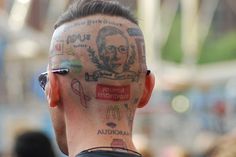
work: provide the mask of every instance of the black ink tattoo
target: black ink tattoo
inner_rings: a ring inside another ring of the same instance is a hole
[[[73,79],[71,83],[71,87],[73,92],[77,95],[80,96],[81,105],[86,108],[88,108],[88,106],[87,102],[91,100],[91,98],[89,96],[85,95],[83,88],[79,80],[75,79]]]
[[[74,48],[79,48],[77,47],[82,48],[87,48],[87,45],[85,44],[76,44],[78,45],[73,45]]]
[[[106,119],[109,120],[121,120],[120,111],[120,106],[119,105],[115,105],[113,106],[108,106],[106,115]]]
[[[117,124],[112,122],[109,122],[105,124],[107,125],[107,126],[113,129],[116,128]]]
[[[143,39],[136,39],[135,42],[136,40],[137,49],[138,47],[139,63],[141,72],[146,72],[147,67],[146,66],[145,48],[145,44]]]
[[[97,135],[116,135],[119,136],[117,135],[122,136],[130,136],[130,133],[127,131],[118,130],[108,129],[102,129],[97,131]]]
[[[99,19],[97,20],[87,20],[87,24],[88,26],[98,24],[105,24],[106,25],[107,24],[116,26],[120,27],[123,25],[121,23],[117,23],[115,22],[109,21],[105,19],[103,20]]]
[[[73,24],[73,25],[68,26],[63,29],[63,32],[67,32],[73,28],[76,27],[83,26],[88,25],[86,26],[95,25],[100,25],[104,24],[107,25],[107,24],[119,27],[121,27],[124,25],[121,23],[119,23],[111,21],[105,20],[107,19],[101,20],[102,19],[89,20],[85,19],[87,20],[82,20]]]
[[[130,36],[143,36],[141,30],[138,28],[128,28],[128,30],[127,31]]]
[[[92,73],[94,74],[85,73],[85,80],[88,81],[98,81],[99,78],[104,78],[114,80],[121,80],[130,79],[133,81],[138,81],[139,79],[139,74],[134,71],[130,71],[130,66],[134,64],[135,62],[136,55],[134,45],[130,48],[127,37],[126,37],[122,31],[115,27],[109,26],[105,26],[99,31],[98,36],[96,41],[98,49],[98,56],[96,55],[94,50],[90,47],[87,50],[89,54],[90,59],[96,66],[99,70],[98,70]],[[109,38],[115,38],[121,42],[118,43],[109,43]],[[122,44],[124,45],[119,45]]]
[[[128,124],[130,128],[131,132],[132,130],[133,121],[135,110],[135,105],[130,105],[126,104],[124,105],[127,111],[127,116]]]
[[[78,40],[78,43],[85,42],[85,41],[89,41],[91,39],[91,35],[89,34],[82,34],[84,35],[78,34],[72,34],[74,35],[69,35],[67,38],[67,44],[72,44],[70,43],[75,44]]]

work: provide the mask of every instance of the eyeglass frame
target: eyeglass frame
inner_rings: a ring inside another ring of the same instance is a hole
[[[48,76],[49,70],[48,72],[44,72],[39,75],[38,79],[40,87],[45,91],[45,87],[48,81]],[[68,74],[70,70],[67,68],[59,68],[57,69],[53,69],[49,71],[56,74],[64,75]]]

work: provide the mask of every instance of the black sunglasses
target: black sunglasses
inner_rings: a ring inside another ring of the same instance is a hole
[[[48,81],[48,72],[43,72],[45,73],[41,73],[38,78],[39,84],[44,91],[45,89],[45,87]],[[69,69],[65,68],[61,68],[59,69],[52,69],[51,72],[54,73],[62,75],[65,75],[69,73]],[[150,70],[147,70],[146,75],[148,76],[151,72]]]
[[[45,73],[41,73],[38,78],[39,84],[44,91],[45,89],[45,87],[48,81],[48,72],[43,72]],[[69,73],[69,69],[65,68],[61,68],[59,69],[52,69],[51,72],[54,73],[62,75],[65,75]]]

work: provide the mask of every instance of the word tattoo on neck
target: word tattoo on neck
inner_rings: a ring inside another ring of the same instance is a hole
[[[83,88],[79,80],[75,79],[73,79],[71,83],[71,87],[73,92],[80,97],[81,105],[86,108],[88,108],[88,106],[87,102],[91,100],[91,98],[89,96],[85,95]]]
[[[138,28],[128,28],[127,31],[130,36],[141,36],[142,37],[143,36],[141,30]]]
[[[124,136],[130,136],[130,133],[127,131],[120,130],[108,129],[101,129],[97,131],[97,135],[109,135]]]

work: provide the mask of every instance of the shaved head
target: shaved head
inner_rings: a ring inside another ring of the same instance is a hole
[[[41,79],[43,89],[45,89],[50,108],[51,117],[59,146],[62,151],[70,156],[76,156],[76,153],[89,148],[103,146],[108,146],[114,149],[121,148],[135,150],[132,140],[132,126],[136,108],[145,106],[150,98],[154,84],[154,78],[147,69],[146,64],[144,37],[136,21],[127,9],[119,5],[116,1],[94,0],[78,0],[61,16],[55,26],[55,30],[51,41],[48,71],[48,78]]]
[[[138,26],[124,18],[118,17],[114,19],[109,16],[99,15],[95,15],[75,20],[64,24],[55,30],[52,40],[50,52],[50,69],[67,68],[71,70],[68,76],[70,84],[64,84],[66,88],[66,93],[71,93],[70,96],[78,97],[78,91],[83,91],[83,95],[87,95],[83,102],[82,106],[88,107],[89,101],[93,98],[102,102],[105,100],[120,101],[118,100],[127,101],[140,97],[142,90],[137,90],[143,88],[143,84],[141,84],[144,80],[146,69],[145,57],[143,38],[142,34]],[[124,90],[123,86],[127,86],[128,93],[104,93],[104,96],[100,96],[95,92],[103,88],[108,88],[104,86],[115,86],[112,88],[120,88]],[[81,84],[87,88],[82,90]]]
[[[113,119],[114,115],[110,115],[116,110],[121,111],[120,106],[124,105],[124,112],[120,112],[119,117],[128,117],[126,120],[130,128],[132,128],[132,123],[135,110],[143,92],[145,82],[146,70],[143,36],[138,26],[125,18],[119,17],[114,18],[106,15],[93,15],[65,23],[56,29],[53,35],[50,50],[49,65],[50,69],[56,69],[65,68],[69,69],[69,74],[59,79],[60,84],[61,94],[63,98],[61,103],[65,104],[70,103],[75,105],[74,107],[84,112],[92,114],[96,113],[105,124],[106,118]],[[113,105],[119,105],[115,109]],[[59,139],[58,141],[64,141]]]

